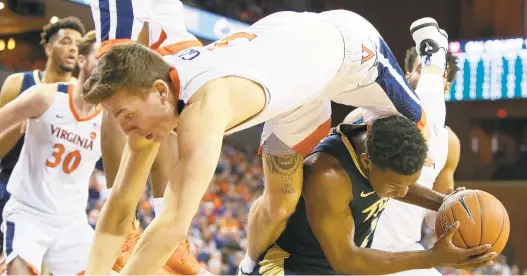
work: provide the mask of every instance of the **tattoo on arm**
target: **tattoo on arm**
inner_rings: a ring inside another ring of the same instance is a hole
[[[295,190],[292,185],[292,176],[301,165],[303,160],[302,156],[296,153],[290,154],[286,154],[274,155],[263,152],[266,156],[266,162],[271,172],[280,173],[281,181],[284,185],[281,191],[282,194],[294,194]]]

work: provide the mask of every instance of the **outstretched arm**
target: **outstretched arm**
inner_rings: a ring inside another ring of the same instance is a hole
[[[159,149],[159,143],[147,141],[142,138],[135,137],[131,138],[129,137],[123,153],[119,169],[111,193],[103,207],[96,229],[93,244],[91,248],[86,273],[89,275],[101,275],[109,273],[120,252],[125,241],[133,219],[136,206],[144,190],[150,169]]]
[[[8,130],[12,130],[13,126],[17,125],[27,119],[40,117],[52,104],[57,85],[38,85],[30,88],[20,96],[7,104],[0,109],[0,134]]]
[[[163,208],[146,230],[136,247],[135,251],[122,271],[123,274],[131,274],[135,275],[156,273],[168,259],[178,245],[186,236],[191,222],[199,206],[201,200],[212,178],[219,159],[224,133],[228,126],[231,116],[224,94],[217,90],[207,94],[203,100],[197,101],[186,106],[179,119],[178,126],[178,142],[179,156],[164,195]]]

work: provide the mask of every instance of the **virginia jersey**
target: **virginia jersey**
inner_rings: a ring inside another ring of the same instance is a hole
[[[408,250],[415,249],[420,249],[420,245],[416,243],[421,240],[421,227],[427,211],[426,209],[399,201],[393,200],[388,202],[386,209],[379,221],[378,224],[372,247],[387,250],[401,249],[403,247]],[[424,166],[416,184],[432,189],[436,178],[445,165],[448,154],[448,132],[446,128],[441,128],[435,133],[438,135],[430,135],[430,140],[428,141],[429,151],[429,156],[434,162],[432,166]]]
[[[354,241],[357,246],[364,247],[370,247],[378,220],[388,201],[388,198],[379,198],[370,185],[368,180],[360,169],[357,155],[351,137],[366,131],[366,126],[340,125],[314,149],[312,153],[323,152],[336,158],[349,177],[352,186],[353,200],[348,204],[354,219],[355,229]],[[264,275],[275,275],[280,273],[277,269],[277,256],[282,256],[283,269],[289,273],[300,275],[315,274],[335,274],[326,258],[322,249],[310,227],[307,219],[304,199],[301,197],[294,213],[288,220],[284,231],[275,244],[264,253],[258,260],[254,273]]]
[[[53,103],[39,118],[27,120],[27,126],[24,144],[19,160],[14,169],[7,187],[12,196],[11,200],[5,208],[7,212],[18,209],[54,218],[54,222],[86,215],[85,210],[87,202],[89,180],[96,163],[101,156],[100,139],[100,129],[102,117],[101,107],[89,117],[81,118],[73,107],[73,84],[59,84]]]

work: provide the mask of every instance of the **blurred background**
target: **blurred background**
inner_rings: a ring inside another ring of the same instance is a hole
[[[373,23],[387,42],[402,66],[406,49],[413,45],[409,31],[410,24],[416,19],[426,16],[434,17],[450,35],[450,50],[458,56],[460,69],[447,97],[447,125],[457,133],[461,142],[461,159],[456,175],[456,185],[488,191],[502,201],[511,217],[511,232],[508,244],[498,262],[485,270],[471,271],[441,270],[445,275],[476,274],[510,275],[527,274],[527,215],[521,202],[527,198],[527,7],[526,0],[284,0],[188,0],[184,2],[187,28],[205,44],[236,31],[270,13],[283,10],[306,11],[321,11],[333,9],[347,9],[358,13]],[[263,189],[261,161],[256,154],[259,138],[260,126],[227,138],[217,171],[194,222],[190,235],[193,251],[204,265],[214,274],[233,274],[245,251],[246,241],[246,218],[249,206]],[[45,56],[39,37],[42,26],[58,18],[73,16],[80,18],[89,30],[94,28],[89,6],[85,0],[0,0],[0,85],[11,73],[45,68]],[[90,185],[90,199],[87,210],[91,224],[95,225],[100,209],[106,197],[104,171],[95,170]],[[146,226],[154,218],[147,189],[139,205],[142,225]],[[351,108],[334,104],[333,113],[333,124],[340,122]],[[423,226],[423,243],[429,247],[434,241],[435,233]]]

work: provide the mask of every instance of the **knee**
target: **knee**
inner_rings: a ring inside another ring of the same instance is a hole
[[[268,216],[269,220],[273,222],[279,222],[287,220],[294,212],[296,208],[298,201],[299,197],[288,197],[282,199],[279,201],[274,201],[268,200],[266,205],[266,209]]]

